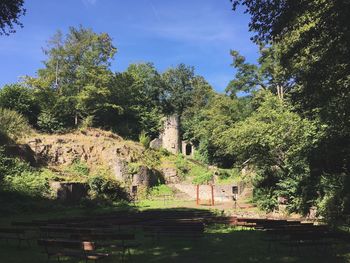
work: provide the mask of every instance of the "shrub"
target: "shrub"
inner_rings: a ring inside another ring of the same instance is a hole
[[[127,195],[123,189],[117,181],[110,178],[108,178],[100,176],[94,176],[89,178],[88,182],[90,189],[90,194],[92,198],[97,199],[117,201],[120,200],[127,200]]]
[[[75,160],[66,170],[66,171],[71,173],[72,174],[76,176],[83,177],[87,177],[89,174],[90,170],[86,163],[79,160]]]
[[[38,103],[35,98],[33,89],[30,89],[26,87],[22,86],[18,84],[11,85],[5,85],[0,91],[0,108],[4,108],[16,111],[21,114],[22,114],[29,120],[30,124],[34,125],[36,123],[38,114],[40,109],[39,108]]]
[[[128,163],[128,173],[132,175],[135,174],[137,174],[139,171],[140,167],[140,163],[134,162],[136,163],[130,162],[132,163]]]
[[[0,181],[2,179],[1,178],[7,176],[7,175],[12,176],[18,175],[24,172],[32,169],[28,163],[20,161],[19,159],[6,156],[5,151],[3,147],[0,147]]]
[[[142,131],[139,136],[139,142],[147,149],[149,148],[150,144],[150,138],[145,131]]]
[[[87,129],[93,127],[94,121],[94,116],[90,115],[92,116],[87,116],[87,117],[83,119],[80,125],[80,129],[85,130],[83,129]]]
[[[24,196],[41,197],[47,196],[49,193],[49,181],[54,175],[46,170],[38,170],[33,168],[27,163],[22,161],[17,158],[8,157],[4,154],[4,150],[0,148],[0,175],[2,175],[2,178],[0,178],[1,185],[3,189],[9,192],[16,192]]]
[[[6,176],[4,179],[4,186],[6,190],[18,192],[25,195],[35,197],[42,197],[47,196],[50,192],[49,181],[47,177],[39,171],[32,170],[28,170],[23,172],[20,174],[13,176]]]
[[[30,127],[28,124],[27,120],[20,114],[15,111],[7,109],[0,108],[0,133],[3,135],[1,136],[3,139],[7,137],[11,139],[16,141],[17,140],[30,132]]]
[[[175,164],[178,174],[183,178],[185,178],[189,171],[189,166],[187,161],[182,154],[179,154],[176,159]]]
[[[49,133],[62,132],[66,129],[64,129],[64,124],[57,119],[52,113],[45,111],[38,116],[38,121],[37,123],[40,130]]]
[[[213,179],[213,174],[209,171],[203,171],[203,172],[199,174],[194,177],[193,182],[195,184],[206,184]]]

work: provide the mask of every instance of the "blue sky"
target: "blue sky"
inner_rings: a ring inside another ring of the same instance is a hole
[[[0,36],[0,87],[5,84],[19,81],[21,76],[27,75],[34,76],[45,58],[41,48],[46,46],[47,40],[59,29],[66,33],[69,26],[77,26],[81,25],[92,28],[95,32],[106,32],[111,36],[118,51],[112,64],[112,70],[121,71],[125,70],[130,63],[153,62],[161,73],[169,67],[182,63],[195,67],[197,74],[204,76],[217,91],[223,91],[228,83],[234,77],[234,71],[231,65],[230,49],[238,50],[247,57],[248,61],[254,62],[258,55],[258,49],[249,39],[251,34],[248,30],[249,17],[241,11],[232,12],[230,0],[74,0],[25,0],[26,16],[21,18],[25,28],[18,29],[16,33],[9,36]]]

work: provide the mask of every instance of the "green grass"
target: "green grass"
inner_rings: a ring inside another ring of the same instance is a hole
[[[283,245],[275,244],[270,251],[268,248],[269,243],[263,239],[266,237],[265,232],[219,225],[215,225],[207,228],[203,237],[199,239],[183,238],[165,238],[161,237],[160,240],[156,241],[144,237],[141,229],[130,229],[125,231],[135,231],[137,238],[142,244],[140,248],[132,251],[132,257],[125,262],[158,262],[160,263],[179,262],[183,263],[188,262],[194,263],[225,262],[246,263],[253,262],[265,263],[269,262],[284,263],[297,263],[301,262],[314,263],[341,263],[350,262],[350,244],[340,243],[333,246],[328,250],[321,248],[301,248],[299,252],[291,249]],[[0,227],[8,226],[11,221],[29,221],[33,219],[68,218],[83,215],[91,215],[119,211],[123,209],[132,209],[145,210],[154,208],[171,210],[176,207],[184,207],[188,206],[188,202],[180,202],[172,200],[165,202],[162,200],[143,200],[136,203],[136,207],[97,207],[93,209],[75,208],[64,208],[58,211],[47,213],[43,213],[23,214],[10,217],[1,217],[0,222]],[[5,241],[0,240],[0,262],[13,263],[36,263],[47,262],[45,254],[41,253],[41,249],[36,246],[36,242],[34,239],[30,248],[24,244],[22,248],[17,248],[16,242],[11,242],[7,245]],[[116,251],[112,251],[112,257],[101,262],[109,263],[121,261],[119,255]],[[62,262],[79,262],[75,259],[63,259]],[[50,262],[58,262],[55,258]]]
[[[345,252],[349,249],[349,245],[344,244],[340,245],[329,251],[323,249],[307,248],[303,248],[299,251],[293,251],[286,247],[278,244],[274,246],[272,250],[268,250],[268,243],[264,241],[264,232],[228,227],[213,226],[206,231],[203,237],[199,239],[183,238],[184,239],[165,238],[161,237],[157,242],[143,237],[142,232],[137,231],[137,238],[142,244],[142,248],[132,251],[131,257],[125,262],[179,262],[183,263],[188,262],[235,262],[239,263],[256,262],[262,263],[267,262],[276,262],[297,263],[301,262],[314,263],[326,263],[349,262],[350,253]],[[6,245],[4,242],[0,248],[0,262],[13,263],[35,263],[46,262],[46,257],[34,243],[31,247],[23,247],[18,249],[15,243]],[[114,251],[112,258],[101,261],[106,263],[119,262],[120,258],[118,253]],[[65,259],[61,262],[79,262],[75,259]],[[54,258],[51,262],[57,262]]]

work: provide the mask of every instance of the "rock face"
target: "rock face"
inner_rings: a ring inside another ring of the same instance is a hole
[[[69,165],[76,161],[85,161],[89,166],[103,165],[109,167],[114,174],[115,178],[120,181],[125,182],[130,179],[130,175],[128,172],[128,163],[133,162],[139,158],[143,154],[144,148],[138,144],[125,141],[120,137],[112,133],[104,131],[91,129],[86,131],[63,135],[42,135],[28,141],[27,143],[30,149],[34,154],[37,163],[42,163],[52,166]]]
[[[180,182],[180,179],[177,172],[176,168],[172,168],[168,167],[162,169],[162,174],[163,172],[165,182],[169,184],[172,184]]]
[[[111,133],[99,131],[70,134],[68,135],[53,136],[47,135],[41,136],[27,142],[28,144],[35,154],[38,162],[42,162],[53,165],[68,165],[77,160],[85,161],[89,164],[104,164],[113,165],[120,159],[130,162],[142,153],[142,147],[131,147],[124,143],[121,138]]]

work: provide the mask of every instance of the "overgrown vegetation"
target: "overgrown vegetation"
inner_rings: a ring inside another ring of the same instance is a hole
[[[15,111],[3,108],[0,108],[0,145],[5,143],[11,140],[15,141],[19,139],[25,135],[28,135],[30,132],[30,128],[26,119],[20,114]]]
[[[350,213],[349,162],[350,158],[349,89],[349,47],[347,21],[350,9],[348,1],[283,1],[277,4],[272,1],[238,1],[233,1],[235,9],[241,3],[252,17],[250,29],[257,34],[252,38],[260,48],[260,56],[257,63],[248,63],[243,55],[233,49],[231,53],[236,74],[226,89],[226,94],[217,94],[203,77],[196,75],[193,67],[182,64],[159,73],[152,63],[131,64],[125,72],[111,72],[110,63],[117,51],[108,33],[97,33],[83,27],[76,28],[72,27],[65,36],[60,31],[51,39],[45,53],[44,67],[38,70],[37,76],[27,77],[23,83],[5,86],[0,92],[0,139],[2,144],[17,139],[29,130],[24,116],[33,127],[43,132],[58,133],[77,128],[95,127],[111,130],[127,138],[138,140],[146,148],[141,159],[135,161],[129,167],[131,173],[136,173],[141,164],[151,168],[168,165],[176,169],[183,180],[191,179],[195,183],[205,183],[212,180],[214,173],[198,163],[188,160],[181,155],[173,156],[165,152],[148,149],[151,139],[157,137],[162,128],[161,121],[165,115],[177,114],[181,121],[181,136],[196,146],[195,158],[201,162],[230,170],[246,168],[254,169],[249,179],[254,186],[254,199],[263,209],[270,210],[276,209],[278,197],[285,197],[289,211],[306,214],[311,206],[316,206],[320,214],[330,219]],[[107,195],[114,182],[93,178],[94,192]],[[70,172],[79,177],[89,177],[91,173],[76,163]],[[16,171],[30,182],[45,185],[30,172]],[[22,179],[12,177],[3,181],[16,186],[23,184]],[[234,180],[236,172],[229,176],[219,171],[219,181]],[[2,170],[7,171],[8,160],[4,157]],[[29,183],[27,189],[33,189]]]

